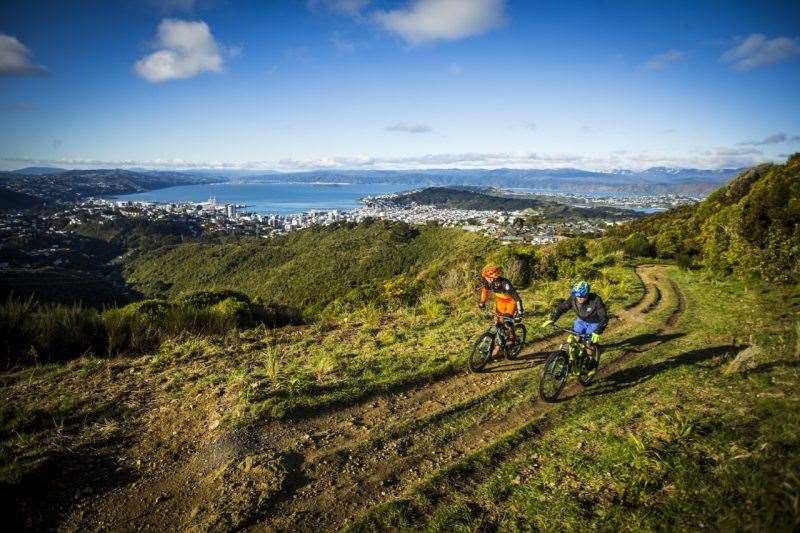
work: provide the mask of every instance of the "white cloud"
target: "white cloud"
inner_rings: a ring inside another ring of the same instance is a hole
[[[453,63],[449,66],[447,71],[449,75],[454,76],[460,76],[464,72],[463,68],[459,65],[455,63]]]
[[[150,82],[157,83],[171,80],[191,78],[203,72],[222,72],[224,62],[220,48],[206,23],[201,21],[194,22],[175,19],[164,19],[158,26],[158,50],[136,62],[135,67],[138,74]]]
[[[31,58],[32,53],[27,47],[14,37],[0,33],[0,75],[38,75],[47,73],[47,69],[43,66],[32,63]]]
[[[377,11],[372,15],[374,20],[388,31],[397,35],[411,45],[419,45],[439,41],[451,41],[483,34],[502,25],[505,21],[505,0],[414,0],[406,8],[389,11]]]
[[[386,127],[385,130],[388,131],[398,132],[419,133],[427,133],[432,131],[431,127],[427,125],[413,122],[401,122]]]
[[[646,71],[653,71],[662,70],[672,63],[680,61],[686,58],[686,53],[676,50],[670,50],[652,57],[641,67]]]
[[[752,140],[744,141],[737,144],[744,145],[759,146],[775,144],[781,143],[786,141],[789,137],[783,132],[778,132],[768,136],[760,141]]]
[[[339,32],[334,32],[331,36],[330,40],[338,52],[345,54],[352,53],[356,51],[361,45],[361,44],[351,40],[346,37]]]
[[[747,71],[755,68],[779,63],[800,55],[800,44],[797,40],[786,37],[777,37],[769,40],[764,34],[751,34],[737,46],[730,49],[721,56],[721,61],[730,64],[734,70]]]
[[[403,170],[446,168],[462,168],[467,169],[490,168],[545,169],[560,168],[577,168],[589,170],[608,170],[624,168],[639,170],[655,166],[712,169],[743,167],[772,160],[755,148],[728,148],[722,147],[687,156],[673,156],[666,154],[641,153],[633,154],[618,149],[605,155],[548,154],[525,152],[434,154],[402,157],[344,156],[324,157],[312,159],[287,159],[267,161],[201,161],[178,159],[132,160],[107,160],[74,158],[42,159],[2,157],[0,161],[27,164],[44,164],[75,168],[123,168],[128,167],[174,169],[235,169],[296,171],[326,169]]]

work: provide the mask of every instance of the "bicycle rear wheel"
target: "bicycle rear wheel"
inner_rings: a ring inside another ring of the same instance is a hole
[[[552,352],[548,357],[541,374],[539,384],[539,395],[541,399],[547,402],[551,402],[555,401],[566,383],[569,373],[569,358],[567,353],[562,350]]]
[[[470,353],[469,364],[470,370],[474,372],[480,372],[484,368],[491,358],[494,347],[494,335],[488,332],[481,335],[474,345]]]
[[[526,327],[522,324],[514,324],[514,331],[517,339],[515,344],[508,349],[508,359],[513,360],[517,359],[523,348],[525,343],[527,332]]]

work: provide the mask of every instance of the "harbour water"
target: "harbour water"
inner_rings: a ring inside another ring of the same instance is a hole
[[[221,183],[170,187],[141,193],[117,196],[118,200],[167,203],[190,202],[203,202],[211,198],[222,204],[228,203],[247,206],[246,211],[255,213],[290,214],[318,210],[351,209],[359,207],[359,199],[366,196],[376,196],[409,189],[410,185],[396,184],[318,184],[296,183]]]

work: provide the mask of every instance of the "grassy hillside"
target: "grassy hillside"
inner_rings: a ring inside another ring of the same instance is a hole
[[[655,345],[609,371],[594,387],[567,395],[568,400],[527,420],[491,444],[427,476],[396,499],[371,510],[352,526],[351,531],[407,530],[454,531],[513,530],[641,530],[790,531],[800,523],[798,506],[800,458],[800,322],[796,321],[800,303],[800,292],[778,291],[760,284],[756,290],[737,281],[711,282],[699,275],[671,269],[668,274],[682,293],[685,308],[672,330],[655,333]],[[626,333],[607,344],[611,352],[636,346],[637,336]],[[773,308],[775,300],[786,302],[794,317]]]
[[[604,369],[595,386],[567,389],[564,401],[551,407],[535,400],[541,359],[559,338],[547,340],[532,326],[533,341],[521,360],[497,362],[484,374],[463,373],[464,349],[484,325],[459,294],[392,311],[360,310],[336,322],[269,331],[249,330],[227,335],[177,338],[138,358],[84,359],[3,374],[0,384],[10,400],[0,414],[0,493],[12,519],[46,528],[86,529],[101,523],[115,530],[134,520],[145,529],[172,527],[225,530],[254,526],[279,529],[331,530],[348,525],[354,530],[599,529],[710,529],[790,530],[800,518],[794,502],[800,489],[794,474],[800,466],[798,363],[800,355],[796,317],[775,309],[773,301],[784,301],[793,314],[800,308],[800,295],[766,286],[714,281],[675,268],[651,267],[647,272],[647,294],[639,305],[624,311],[642,296],[631,269],[609,270],[605,275],[620,282],[600,288],[622,319],[605,334]],[[565,282],[549,282],[523,294],[540,321],[553,295],[565,292]]]
[[[311,314],[317,313],[334,302],[344,305],[360,306],[370,302],[379,303],[387,300],[410,301],[457,265],[467,265],[474,283],[479,262],[500,246],[487,238],[457,230],[433,226],[413,227],[400,223],[375,222],[370,224],[311,229],[268,240],[254,239],[225,244],[192,243],[163,248],[144,253],[130,262],[126,276],[132,285],[146,294],[155,295],[164,292],[176,294],[186,290],[231,288],[272,301],[298,307]]]
[[[12,368],[0,375],[0,511],[18,528],[79,530],[110,529],[270,530],[437,531],[510,530],[795,530],[800,522],[800,387],[800,285],[770,283],[763,263],[741,263],[745,250],[759,260],[792,260],[796,232],[797,156],[788,165],[759,167],[742,175],[703,204],[644,219],[598,240],[569,239],[543,248],[506,247],[460,230],[379,222],[305,230],[278,238],[162,246],[131,258],[127,278],[150,296],[170,296],[101,312],[59,308],[36,309],[12,302],[0,307],[0,347],[9,353],[24,332],[27,359],[60,362]],[[584,389],[572,380],[556,404],[545,404],[536,397],[542,362],[564,337],[538,326],[577,277],[588,277],[617,317],[603,335],[603,357],[596,382]],[[467,350],[489,323],[474,307],[478,268],[489,259],[501,263],[520,287],[529,312],[527,345],[518,360],[493,361],[482,374],[465,372]],[[303,324],[281,317],[262,303],[272,301],[299,307],[316,320]],[[687,269],[646,257],[653,254],[689,258],[696,268]],[[185,294],[195,290],[238,289],[250,296],[228,292]],[[94,331],[99,347],[80,343]],[[709,259],[717,257],[729,262],[720,269]],[[666,255],[666,242],[680,245]]]
[[[745,171],[696,206],[684,207],[625,225],[610,235],[625,240],[624,244],[641,255],[654,255],[661,258],[677,258],[688,264],[693,262],[713,272],[783,282],[800,279],[800,153],[793,155],[784,165],[761,165]]]

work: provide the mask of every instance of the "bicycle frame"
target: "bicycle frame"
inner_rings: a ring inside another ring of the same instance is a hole
[[[500,346],[502,351],[507,349],[506,343],[507,339],[505,333],[505,328],[498,325],[496,321],[496,316],[484,313],[484,317],[488,319],[492,318],[493,322],[492,324],[487,330],[487,332],[493,335],[497,346]]]
[[[564,350],[568,355],[570,368],[573,372],[578,370],[579,366],[580,365],[574,364],[583,357],[587,356],[587,349],[590,344],[590,336],[588,335],[580,334],[570,329],[564,328],[558,328],[561,330],[569,334],[566,340],[566,348],[562,342],[560,349]]]

